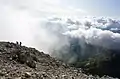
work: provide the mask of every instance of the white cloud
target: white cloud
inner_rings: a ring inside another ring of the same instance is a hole
[[[77,20],[67,19],[70,20],[69,22],[64,20],[65,19],[59,20],[59,19],[56,21],[51,21],[47,22],[49,23],[45,29],[50,28],[49,31],[56,32],[56,33],[60,33],[67,36],[68,37],[70,36],[72,38],[77,38],[81,40],[79,41],[84,40],[84,42],[94,45],[101,46],[108,48],[115,49],[119,49],[120,47],[117,45],[120,45],[120,21],[118,20],[116,20],[108,18],[82,18],[81,20],[81,18]],[[89,26],[85,24],[88,23],[89,23]],[[79,26],[77,23],[75,22],[79,22]],[[52,28],[57,28],[53,30],[52,29]],[[60,30],[58,29],[61,28]]]
[[[60,6],[60,0],[0,0],[0,40],[9,41],[14,41],[14,42],[18,40],[23,42],[26,45],[35,46],[33,47],[38,47],[44,50],[48,50],[47,49],[57,39],[56,36],[49,35],[49,38],[48,36],[45,31],[46,30],[42,30],[42,28],[39,28],[39,30],[38,31],[38,27],[40,27],[41,22],[41,19],[43,19],[43,16],[48,17],[49,17],[55,14],[59,15],[64,14],[62,15],[66,14],[66,15],[71,11],[67,8],[65,8],[65,9]],[[50,38],[50,37],[54,38],[49,40],[44,40]],[[40,37],[40,41],[34,42],[37,40],[39,40]],[[47,44],[49,44],[48,46],[44,46]],[[39,33],[38,35],[39,31],[41,31],[40,34]],[[55,40],[53,41],[51,43],[51,40]],[[39,42],[40,45],[38,45],[38,42]]]

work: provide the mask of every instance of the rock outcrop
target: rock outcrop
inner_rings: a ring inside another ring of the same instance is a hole
[[[96,77],[91,76],[93,75],[85,75],[79,67],[79,69],[72,67],[71,67],[60,61],[53,58],[48,55],[43,53],[44,52],[40,52],[34,48],[30,48],[23,46],[22,46],[18,44],[7,42],[0,42],[0,79],[115,79],[107,76],[102,78]]]

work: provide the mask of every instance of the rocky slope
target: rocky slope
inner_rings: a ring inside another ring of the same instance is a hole
[[[53,58],[48,55],[43,53],[44,52],[39,52],[39,51],[33,48],[29,48],[24,46],[22,46],[18,44],[7,42],[0,42],[0,79],[115,79],[107,76],[105,76],[101,78],[97,77],[99,76],[95,77],[94,77],[90,75],[88,76],[83,73],[79,67],[79,69],[72,67],[69,66],[65,64],[60,61]]]

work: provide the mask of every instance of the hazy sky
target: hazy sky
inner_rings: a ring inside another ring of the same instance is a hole
[[[76,7],[80,9],[84,10],[88,12],[88,14],[98,16],[105,16],[116,17],[120,17],[120,0],[65,0],[65,4],[64,5]]]
[[[73,15],[73,14],[81,16],[85,15],[86,17],[86,15],[99,16],[103,16],[116,17],[120,17],[120,0],[0,0],[0,6],[1,4],[5,6],[6,4],[8,7],[11,6],[14,8],[27,10],[28,12],[28,10],[35,13],[42,14],[48,13],[49,14],[53,13],[57,14],[61,14],[65,15],[65,14],[69,15]]]

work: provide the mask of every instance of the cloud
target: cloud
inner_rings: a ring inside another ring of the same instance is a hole
[[[110,18],[102,18],[98,17],[86,18],[88,17],[76,19],[70,18],[57,18],[57,17],[55,18],[46,20],[41,23],[43,23],[42,28],[46,30],[46,34],[48,35],[50,41],[55,40],[53,39],[52,39],[51,35],[55,37],[56,38],[55,42],[52,42],[49,48],[49,45],[48,48],[51,55],[63,60],[69,63],[74,62],[78,59],[76,58],[82,58],[87,57],[93,55],[91,54],[99,53],[103,52],[102,49],[98,49],[101,48],[113,50],[119,50],[120,48],[120,32],[119,34],[120,21]],[[110,29],[113,29],[116,28],[114,31]]]
[[[45,22],[49,24],[45,26],[47,30],[49,27],[49,31],[50,31],[61,34],[67,36],[65,37],[77,38],[81,40],[82,39],[83,41],[83,38],[85,43],[86,41],[86,43],[98,46],[100,46],[112,49],[119,49],[120,41],[120,21],[118,20],[113,19],[109,18],[84,18],[77,20],[69,19],[65,20],[65,19],[60,20],[60,19],[52,21]]]
[[[20,11],[12,7],[3,5],[0,5],[0,14],[1,12],[0,17],[0,38],[1,38],[0,40],[14,41],[19,40],[26,42],[28,44],[27,40],[29,40],[27,39],[31,40],[30,36],[31,34],[30,30],[31,30],[33,24],[36,23],[34,20],[31,20],[32,16],[31,18],[28,13],[24,11]]]
[[[41,26],[42,22],[41,20],[45,19],[45,17],[49,17],[54,15],[58,15],[58,16],[62,14],[62,15],[66,14],[67,15],[70,11],[72,9],[65,8],[60,6],[60,0],[50,0],[52,1],[46,0],[0,0],[0,33],[0,40],[9,41],[22,41],[24,45],[32,46],[36,47],[45,51],[49,49],[47,48],[51,46],[49,45],[55,44],[53,43],[57,40],[57,36],[48,34],[44,28],[43,30],[42,24]],[[36,43],[35,40],[38,40]],[[47,47],[46,44],[49,44]],[[55,41],[50,41],[53,40]],[[38,43],[39,41],[39,45]],[[42,32],[39,32],[40,31]],[[48,39],[50,40],[47,40]]]

